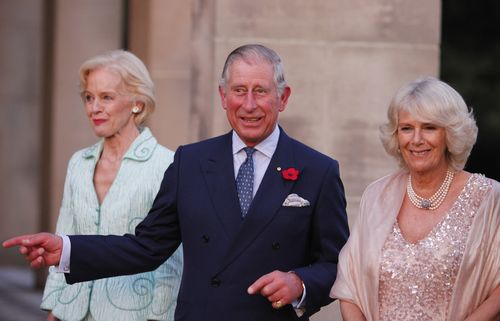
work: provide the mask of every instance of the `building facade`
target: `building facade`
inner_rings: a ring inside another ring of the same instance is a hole
[[[378,137],[378,128],[385,120],[389,99],[402,84],[423,75],[437,75],[439,70],[441,2],[437,0],[410,1],[396,0],[252,0],[1,0],[0,5],[0,104],[3,115],[0,119],[0,172],[1,176],[0,199],[4,205],[0,221],[0,237],[54,229],[62,194],[67,162],[72,153],[97,141],[87,122],[78,92],[78,68],[83,61],[97,53],[124,47],[139,56],[148,66],[156,86],[157,107],[148,124],[162,144],[174,150],[180,145],[223,133],[229,130],[217,91],[218,80],[226,55],[235,48],[245,43],[260,43],[275,49],[283,58],[287,80],[293,91],[287,109],[280,116],[280,123],[287,133],[339,161],[347,195],[350,223],[354,222],[361,193],[369,182],[394,170],[397,164],[385,154]],[[25,264],[16,251],[5,250],[0,257],[0,264]],[[339,315],[333,303],[315,316],[315,320],[335,320]]]

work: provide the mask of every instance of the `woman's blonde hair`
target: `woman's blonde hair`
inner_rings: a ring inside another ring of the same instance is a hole
[[[388,122],[380,127],[380,138],[387,153],[396,158],[399,162],[401,167],[407,167],[399,151],[397,135],[399,116],[400,111],[409,112],[416,120],[434,124],[445,129],[446,143],[446,158],[450,167],[456,170],[462,170],[476,141],[478,129],[471,109],[470,111],[460,94],[449,85],[433,77],[424,77],[416,80],[402,87],[397,91],[390,104],[387,112]]]
[[[136,125],[141,125],[154,110],[156,102],[154,94],[154,84],[144,63],[136,56],[130,52],[122,50],[114,50],[93,57],[86,61],[82,64],[79,71],[80,81],[80,93],[82,96],[86,89],[88,75],[93,71],[101,68],[105,68],[117,73],[120,77],[126,89],[127,93],[132,95],[134,102],[142,102],[144,106],[139,113],[135,115],[135,121]]]

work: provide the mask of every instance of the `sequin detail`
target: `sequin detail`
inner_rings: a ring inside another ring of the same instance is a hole
[[[491,182],[483,176],[478,174],[472,174],[456,201],[441,221],[433,229],[428,236],[414,244],[408,242],[404,239],[396,221],[383,247],[380,266],[379,303],[380,321],[415,320],[421,321],[434,320],[445,320],[454,285],[465,249],[468,236],[474,217],[483,199],[492,186]]]

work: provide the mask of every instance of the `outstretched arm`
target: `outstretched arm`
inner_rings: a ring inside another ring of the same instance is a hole
[[[53,265],[58,265],[61,257],[63,242],[61,237],[53,234],[43,232],[43,233],[18,236],[7,240],[2,243],[3,247],[8,248],[16,246],[19,246],[19,251],[25,256],[27,260],[33,268],[38,268],[47,267]]]

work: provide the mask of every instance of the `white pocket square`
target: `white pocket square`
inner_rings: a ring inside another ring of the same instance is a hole
[[[289,194],[283,203],[282,206],[291,207],[301,207],[310,206],[310,202],[294,193],[290,194]]]

